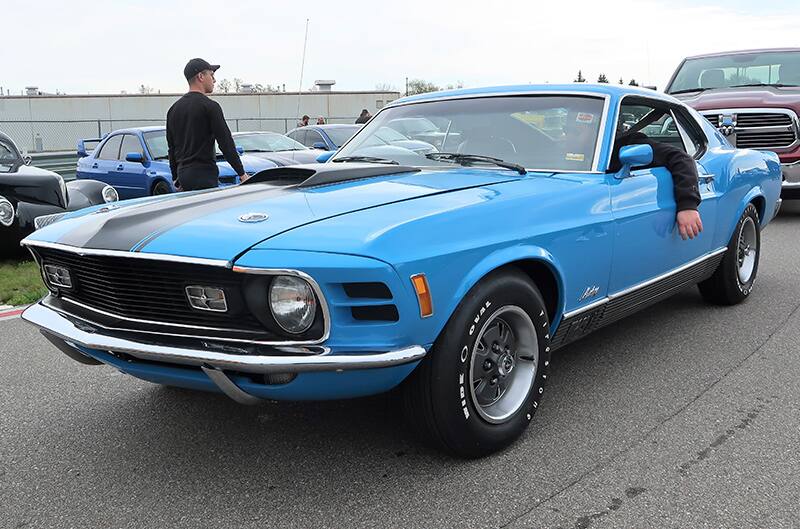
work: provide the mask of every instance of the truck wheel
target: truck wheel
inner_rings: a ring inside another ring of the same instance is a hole
[[[470,458],[485,456],[507,446],[523,433],[537,410],[544,389],[550,357],[549,343],[550,335],[548,315],[541,294],[528,278],[520,270],[510,269],[491,274],[470,290],[451,317],[429,353],[402,387],[406,417],[423,437],[437,447],[456,456]]]
[[[722,261],[712,276],[698,284],[699,289],[704,299],[714,304],[727,305],[738,304],[748,297],[752,289],[757,273],[760,255],[760,227],[757,210],[751,202],[745,209],[737,224]]]

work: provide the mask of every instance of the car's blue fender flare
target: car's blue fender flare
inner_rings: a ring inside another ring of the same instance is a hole
[[[766,214],[765,207],[767,202],[765,194],[761,188],[761,186],[755,186],[747,192],[743,198],[737,209],[737,213],[728,231],[730,237],[746,207],[751,203],[754,203],[759,215],[759,223],[763,226]]]
[[[554,310],[551,316],[551,326],[557,323],[564,311],[564,304],[565,296],[562,272],[562,268],[555,257],[548,251],[538,246],[532,245],[519,245],[515,246],[499,249],[487,255],[472,267],[464,276],[455,290],[447,308],[448,319],[452,316],[461,301],[471,289],[490,273],[507,266],[523,262],[535,262],[546,266],[555,281],[557,298],[553,305]]]

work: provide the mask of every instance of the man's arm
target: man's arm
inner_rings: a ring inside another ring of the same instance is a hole
[[[245,172],[230,131],[225,121],[221,106],[212,100],[209,105],[211,114],[210,118],[211,128],[218,145],[226,160],[234,170],[242,179],[246,178]]]
[[[666,167],[672,175],[674,196],[677,207],[677,214],[676,219],[680,235],[684,239],[694,239],[702,230],[702,223],[697,209],[701,201],[698,185],[698,178],[695,160],[681,149],[667,144],[650,141],[654,154],[654,164]]]
[[[168,160],[173,182],[176,188],[180,188],[180,184],[178,179],[177,164],[175,157],[175,149],[174,140],[172,134],[172,129],[170,126],[170,111],[167,114],[167,119],[166,136],[168,148]]]

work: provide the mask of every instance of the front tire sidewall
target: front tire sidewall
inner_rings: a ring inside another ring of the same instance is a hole
[[[434,383],[431,394],[437,423],[453,451],[466,456],[479,456],[498,450],[516,439],[525,429],[539,406],[549,365],[549,322],[544,303],[538,291],[521,272],[487,278],[469,293],[447,325],[443,333],[434,345],[432,353]],[[472,354],[481,328],[500,308],[514,305],[524,310],[531,319],[537,335],[538,356],[532,385],[524,402],[513,415],[498,424],[490,423],[480,416],[471,397],[470,390],[471,379],[470,370]]]

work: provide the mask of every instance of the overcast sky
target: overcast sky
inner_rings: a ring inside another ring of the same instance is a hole
[[[308,90],[316,79],[335,79],[337,90],[371,90],[385,83],[403,92],[406,77],[426,79],[442,86],[461,82],[466,86],[572,81],[580,68],[590,82],[603,72],[614,83],[621,77],[663,88],[672,71],[684,56],[708,52],[763,47],[800,46],[796,30],[800,25],[799,0],[700,0],[484,1],[339,1],[199,0],[188,2],[153,0],[95,2],[52,0],[4,0],[0,53],[0,87],[17,94],[31,84],[46,92],[87,93],[135,93],[142,84],[164,92],[184,92],[182,69],[188,59],[197,56],[222,65],[216,79],[239,77],[243,82],[280,85],[293,92],[299,85],[306,18],[311,19],[302,88]]]

